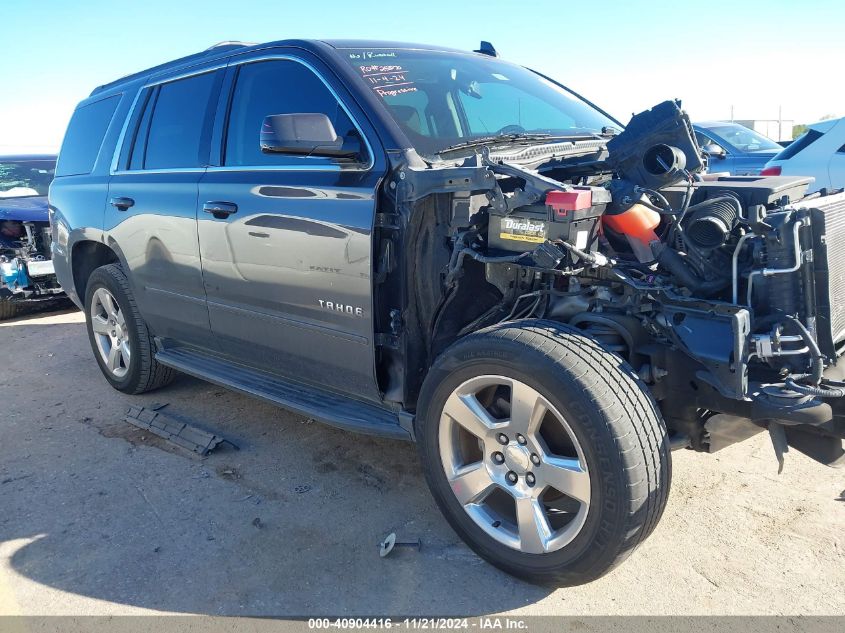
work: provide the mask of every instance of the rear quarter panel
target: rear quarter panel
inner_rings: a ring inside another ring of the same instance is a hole
[[[136,83],[130,88],[124,87],[120,93],[121,98],[110,123],[91,172],[87,174],[58,176],[52,182],[49,191],[49,209],[52,232],[52,256],[58,280],[68,296],[81,308],[84,297],[79,297],[74,284],[72,259],[74,246],[82,241],[104,242],[104,217],[107,201],[111,167],[115,146],[135,94],[140,84]],[[80,106],[96,99],[101,99],[102,95],[80,102]]]

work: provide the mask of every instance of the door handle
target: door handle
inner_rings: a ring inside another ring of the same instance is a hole
[[[237,205],[231,202],[217,201],[208,201],[203,206],[203,212],[210,213],[217,219],[224,219],[230,215],[237,212]]]
[[[110,200],[110,204],[116,208],[121,211],[125,211],[131,207],[134,206],[135,202],[132,198],[126,197],[112,197]]]

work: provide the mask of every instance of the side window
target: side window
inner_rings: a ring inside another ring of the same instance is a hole
[[[192,168],[203,165],[202,144],[205,129],[209,129],[216,102],[213,98],[220,74],[215,71],[165,83],[153,88],[147,98],[145,109],[140,121],[129,164],[131,169]]]
[[[435,134],[434,121],[428,117],[427,112],[429,102],[427,93],[421,90],[411,92],[399,93],[395,95],[383,95],[384,102],[391,108],[394,115],[405,128],[423,136],[431,136]]]
[[[248,166],[302,164],[306,160],[308,165],[335,164],[335,159],[322,157],[301,157],[278,154],[262,153],[259,141],[264,118],[269,115],[303,113],[324,113],[330,119],[338,136],[344,139],[344,148],[359,145],[359,135],[352,122],[335,97],[319,77],[301,63],[287,60],[272,60],[245,64],[239,69],[232,98],[225,147],[224,166]]]
[[[845,145],[844,145],[838,149],[836,153],[845,154]]]
[[[701,133],[696,131],[695,134],[697,142],[700,148],[702,148],[714,142],[706,136]]]
[[[149,124],[158,92],[158,88],[154,88],[149,90],[145,96],[143,113],[136,128],[139,132],[134,142],[134,146],[131,152],[129,167],[130,170],[134,170],[143,169]]]
[[[120,95],[116,95],[82,106],[75,111],[70,121],[60,152],[56,169],[56,176],[62,176],[86,174],[91,173],[107,130],[120,99]]]

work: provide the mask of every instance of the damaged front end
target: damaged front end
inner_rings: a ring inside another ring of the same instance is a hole
[[[46,194],[55,166],[55,158],[16,158],[12,159],[0,159],[0,317],[7,318],[17,313],[23,307],[51,300],[62,293],[54,272],[51,256],[51,237]]]
[[[845,377],[841,358],[845,345],[845,268],[828,254],[845,247],[845,193],[805,195],[810,178],[721,177],[709,174],[687,117],[674,101],[635,116],[623,132],[601,138],[509,146],[483,146],[451,160],[423,160],[413,149],[393,155],[393,168],[384,188],[376,228],[376,306],[379,378],[385,397],[412,409],[427,367],[448,345],[467,333],[510,319],[549,318],[577,327],[623,358],[646,384],[660,406],[675,446],[712,452],[768,429],[779,461],[790,445],[827,465],[845,464]]]

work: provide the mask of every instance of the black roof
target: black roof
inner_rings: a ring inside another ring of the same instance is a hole
[[[342,39],[320,40],[311,40],[289,39],[257,44],[233,41],[222,42],[197,53],[180,58],[122,77],[116,80],[98,87],[92,92],[91,96],[120,85],[153,74],[191,66],[195,64],[225,57],[233,51],[243,52],[281,46],[294,46],[312,50],[321,46],[328,46],[338,49],[345,48],[378,49],[388,48],[395,49],[430,50],[465,53],[463,50],[415,43],[374,40],[348,40]]]

